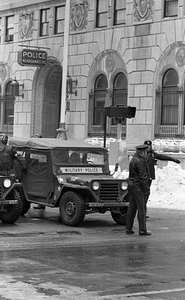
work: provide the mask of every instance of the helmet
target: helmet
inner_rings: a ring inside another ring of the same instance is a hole
[[[143,143],[146,145],[152,146],[150,145],[152,145],[152,141],[151,140],[147,140]]]
[[[6,145],[8,141],[8,136],[6,134],[2,133],[0,135],[0,140],[2,144]]]

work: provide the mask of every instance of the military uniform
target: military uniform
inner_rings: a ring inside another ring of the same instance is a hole
[[[14,162],[17,161],[19,165],[20,164],[22,169],[26,169],[26,166],[25,159],[20,155],[11,147],[7,145],[7,140],[8,140],[7,136],[6,139],[2,140],[2,135],[0,135],[0,175],[10,175],[13,170],[14,166]],[[4,135],[3,133],[3,137],[4,139]]]
[[[129,199],[130,201],[127,213],[126,224],[126,234],[132,234],[135,232],[132,230],[137,210],[138,211],[137,218],[138,216],[139,231],[139,235],[150,235],[152,232],[147,231],[146,227],[145,210],[145,202],[150,193],[149,179],[149,175],[147,163],[146,158],[143,151],[146,151],[147,147],[146,145],[141,145],[136,147],[136,152],[130,162],[129,167],[129,178],[128,185]]]

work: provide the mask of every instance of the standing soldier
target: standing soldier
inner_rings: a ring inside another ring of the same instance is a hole
[[[11,147],[7,145],[8,141],[8,137],[6,134],[2,133],[0,135],[0,175],[10,175],[12,171],[13,173],[14,163],[15,159],[21,166],[21,168],[25,170],[26,168],[26,166],[25,159],[20,155]]]
[[[127,214],[126,223],[126,234],[134,234],[133,227],[135,217],[138,210],[137,216],[138,218],[139,230],[139,235],[151,235],[151,232],[146,229],[145,207],[145,203],[150,193],[149,178],[148,168],[146,159],[147,151],[147,145],[141,145],[136,147],[136,152],[132,158],[129,164],[129,173],[128,190],[130,197],[130,201]]]

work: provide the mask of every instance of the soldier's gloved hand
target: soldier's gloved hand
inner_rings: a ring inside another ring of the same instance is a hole
[[[178,164],[182,163],[179,161],[181,160],[176,159],[174,159],[174,162]]]

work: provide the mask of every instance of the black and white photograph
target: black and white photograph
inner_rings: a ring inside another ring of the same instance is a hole
[[[185,0],[0,0],[0,300],[185,300],[185,85]]]

